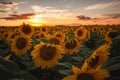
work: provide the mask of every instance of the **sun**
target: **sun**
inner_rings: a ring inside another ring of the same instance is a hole
[[[30,18],[32,19],[28,20],[30,24],[30,25],[35,26],[42,26],[43,25],[42,16],[42,15],[36,15],[32,17]]]

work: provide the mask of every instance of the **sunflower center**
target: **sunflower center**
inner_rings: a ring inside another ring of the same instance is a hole
[[[30,27],[28,26],[24,26],[22,29],[22,31],[26,34],[28,34],[32,31]]]
[[[95,56],[95,58],[91,58],[91,61],[89,63],[91,67],[92,67],[96,66],[99,60],[99,56]]]
[[[21,38],[17,39],[16,43],[16,47],[19,49],[23,49],[26,45],[27,44],[27,40],[24,38]]]
[[[83,31],[82,30],[78,30],[77,33],[78,36],[82,36],[83,35]]]
[[[95,27],[94,29],[95,33],[97,30]]]
[[[61,34],[58,34],[55,36],[60,38],[61,36]]]
[[[8,36],[8,34],[5,34],[5,38],[9,37]]]
[[[42,31],[45,32],[46,32],[46,30],[43,26]]]
[[[60,42],[57,38],[53,38],[49,40],[50,42],[50,43],[59,45],[60,43]]]
[[[43,46],[40,50],[40,57],[45,60],[48,61],[54,58],[56,54],[56,48],[54,47],[48,46],[47,45]]]
[[[87,73],[83,73],[79,75],[78,74],[77,80],[96,80],[93,76]]]
[[[66,48],[69,49],[74,49],[76,47],[77,43],[74,39],[72,42],[67,42],[65,45]]]

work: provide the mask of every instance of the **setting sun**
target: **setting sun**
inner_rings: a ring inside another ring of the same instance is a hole
[[[42,20],[42,16],[40,15],[36,15],[34,16],[29,20],[28,20],[30,24],[30,25],[35,26],[42,26],[43,21]]]

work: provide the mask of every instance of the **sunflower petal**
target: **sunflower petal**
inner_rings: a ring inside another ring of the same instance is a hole
[[[74,74],[79,74],[81,71],[79,68],[73,65],[72,68]]]
[[[62,80],[77,80],[75,76],[76,75],[71,75],[66,77]]]

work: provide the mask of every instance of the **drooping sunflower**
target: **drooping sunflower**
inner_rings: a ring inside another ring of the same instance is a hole
[[[18,55],[19,56],[25,53],[31,48],[31,44],[32,40],[30,37],[24,36],[16,36],[13,40],[11,44],[11,51],[15,53],[15,55]]]
[[[34,32],[34,28],[28,24],[24,24],[20,26],[19,27],[18,32],[19,30],[20,34],[30,36],[32,36]]]
[[[72,69],[74,74],[68,76],[61,80],[104,80],[106,78],[110,77],[110,75],[108,71],[106,70],[97,69],[96,71],[96,69],[92,69],[87,71],[82,70],[84,69],[80,69],[77,67],[73,66]]]
[[[78,28],[75,32],[75,34],[76,38],[81,39],[81,40],[86,38],[87,34],[87,30],[83,27]]]
[[[47,38],[50,44],[61,45],[63,44],[63,40],[57,37],[53,36],[51,36],[47,37]]]
[[[35,64],[36,64],[37,67],[41,67],[42,69],[46,69],[44,68],[48,69],[54,67],[57,63],[59,58],[60,59],[62,57],[61,54],[62,52],[63,54],[64,50],[61,46],[52,44],[49,44],[43,43],[42,42],[38,44],[34,47],[34,49],[31,53],[32,59],[33,59]]]
[[[70,54],[77,53],[78,53],[79,50],[77,49],[80,47],[81,43],[76,40],[78,39],[71,39],[73,40],[68,40],[64,43],[65,51]]]
[[[88,66],[89,69],[93,68],[97,68],[99,66],[103,65],[105,62],[109,57],[108,55],[111,54],[109,52],[110,44],[106,44],[101,46],[93,52],[87,60],[86,58],[85,64],[84,62],[83,66],[87,64],[89,67]]]
[[[59,31],[55,32],[54,36],[59,37],[57,38],[64,39],[65,38],[65,34],[62,33],[62,31]]]
[[[107,32],[107,34],[105,36],[105,40],[109,42],[113,41],[111,40],[118,36],[117,32],[111,31]]]

